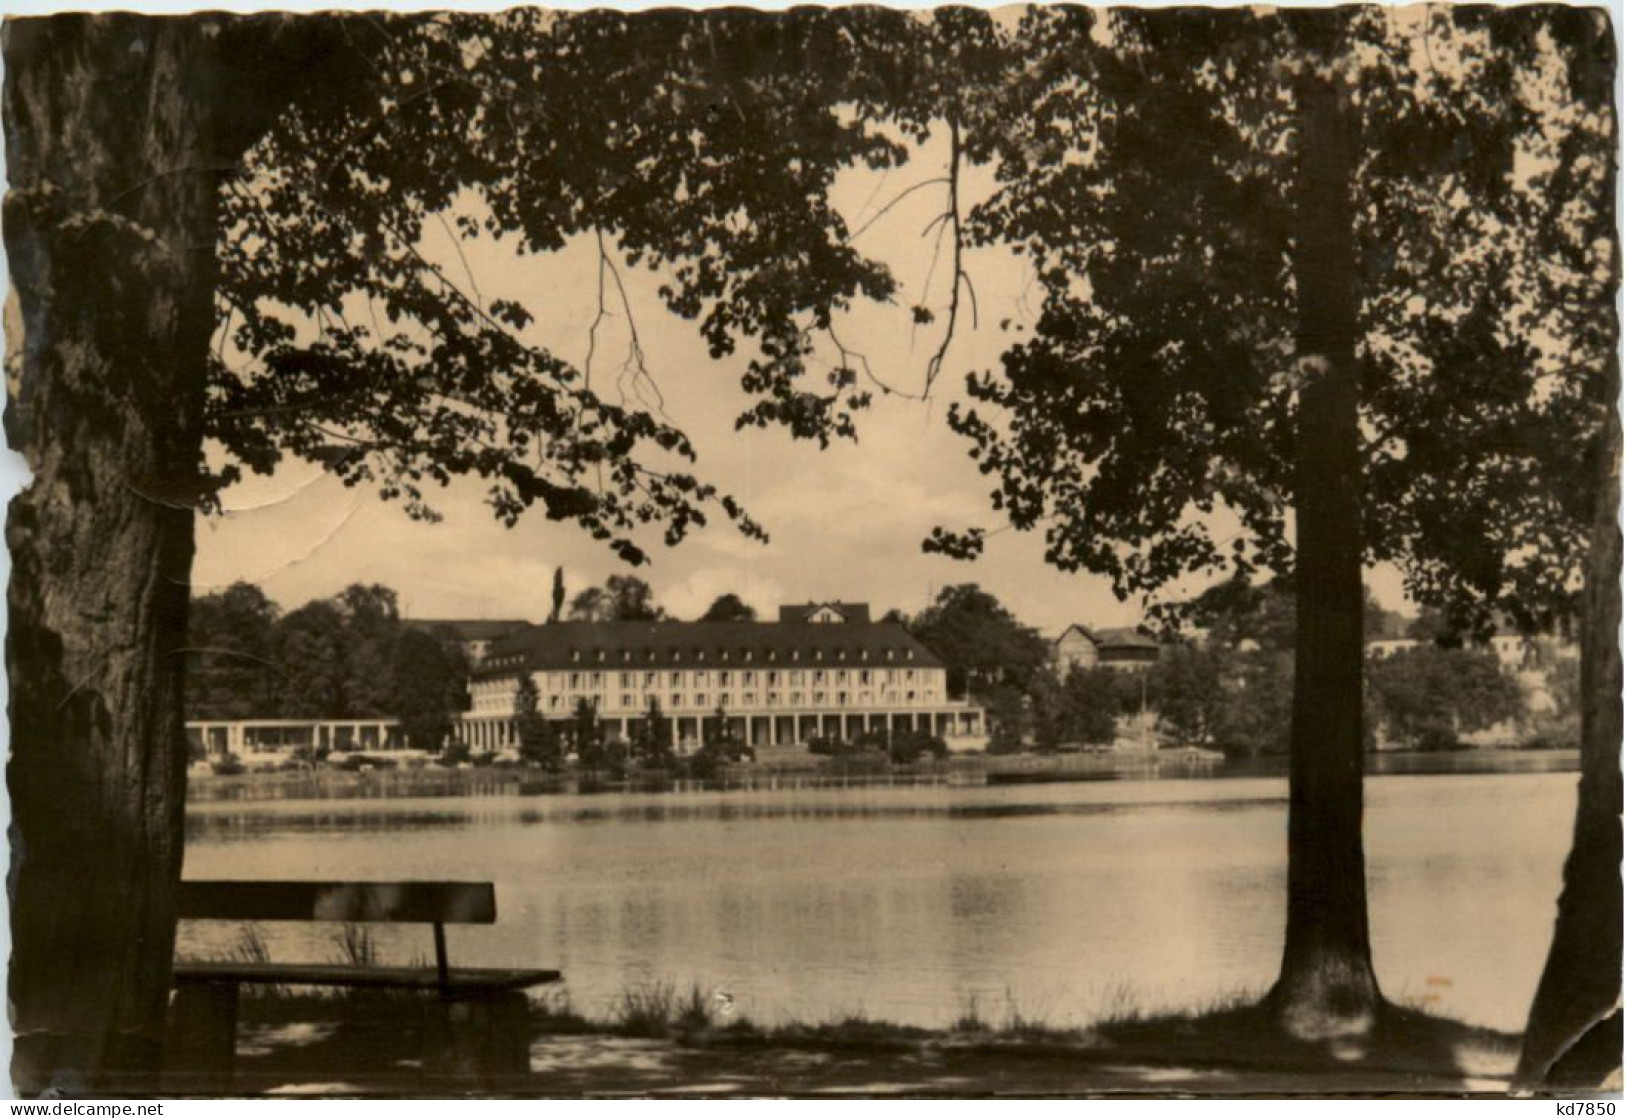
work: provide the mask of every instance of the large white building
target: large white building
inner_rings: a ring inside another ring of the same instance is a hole
[[[871,621],[866,604],[831,602],[782,607],[778,621],[557,623],[531,626],[496,641],[470,680],[471,708],[459,725],[457,737],[479,751],[516,746],[515,703],[521,679],[529,674],[538,690],[540,713],[552,721],[569,721],[583,699],[594,707],[609,736],[628,737],[654,700],[669,721],[673,744],[680,752],[694,749],[704,738],[707,725],[724,718],[733,734],[753,747],[794,746],[816,738],[850,739],[867,731],[921,730],[943,737],[953,749],[977,748],[986,742],[983,710],[968,701],[949,699],[945,665],[897,623]]]

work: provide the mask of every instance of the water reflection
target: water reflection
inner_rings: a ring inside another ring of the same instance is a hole
[[[1279,776],[1240,775],[1222,780],[1119,781],[1001,787],[927,785],[460,798],[196,804],[189,813],[188,877],[461,878],[496,881],[500,916],[495,926],[451,929],[453,955],[472,964],[559,966],[579,1007],[604,1013],[628,984],[668,980],[728,992],[739,1011],[759,1020],[826,1019],[852,1013],[926,1025],[945,1025],[972,1004],[994,1021],[1013,1012],[1077,1025],[1112,1009],[1188,1006],[1266,987],[1278,962],[1284,893],[1285,781]],[[1367,841],[1375,956],[1385,990],[1485,1025],[1520,1027],[1545,951],[1575,801],[1572,775],[1461,774],[1373,778],[1368,785]],[[287,926],[266,933],[278,958],[333,958],[330,931]],[[235,929],[188,924],[182,948],[195,954],[229,951]],[[428,945],[420,930],[384,929],[379,940],[387,957],[410,958]]]
[[[547,811],[503,802],[467,808],[447,807],[359,812],[342,808],[267,813],[255,804],[233,805],[231,809],[189,813],[187,821],[188,839],[252,840],[261,835],[287,830],[381,833],[405,830],[460,829],[498,823],[530,826],[546,824],[641,823],[653,824],[703,820],[745,822],[778,819],[851,819],[883,817],[945,816],[955,818],[995,818],[1037,815],[1083,815],[1120,810],[1121,804],[1085,802],[1027,802],[903,803],[730,799],[710,802],[610,803],[583,803],[573,800]],[[1285,801],[1285,790],[1255,797],[1163,801],[1201,810],[1222,811]],[[1139,801],[1136,806],[1144,808],[1163,806],[1157,801]]]
[[[1286,758],[1275,756],[1214,762],[1172,752],[1153,759],[1131,754],[1072,754],[1048,757],[961,757],[944,764],[888,773],[785,772],[744,770],[724,781],[677,781],[647,778],[617,785],[538,775],[534,770],[508,767],[450,771],[437,766],[360,774],[335,772],[266,774],[194,781],[187,791],[190,803],[337,800],[391,801],[406,798],[493,798],[733,791],[800,791],[823,788],[848,790],[874,787],[977,786],[1004,781],[1065,782],[1217,779],[1285,775]],[[1577,750],[1515,751],[1478,749],[1443,753],[1392,752],[1367,755],[1366,768],[1371,775],[1510,772],[1565,772],[1578,770]]]

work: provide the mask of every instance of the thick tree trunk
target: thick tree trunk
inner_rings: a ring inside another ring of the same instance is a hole
[[[5,204],[5,240],[21,312],[20,367],[6,419],[8,440],[27,460],[34,478],[11,505],[6,533],[13,560],[7,656],[11,693],[11,1004],[15,1043],[13,1077],[20,1092],[137,1090],[156,1067],[174,936],[173,895],[181,864],[185,750],[180,685],[191,559],[193,506],[200,474],[205,361],[212,328],[218,155],[208,149],[215,98],[197,87],[197,57],[210,49],[201,24],[134,17],[77,17],[7,22],[4,103],[10,188]]]
[[[1300,164],[1297,188],[1295,277],[1300,311],[1300,389],[1295,476],[1297,629],[1291,751],[1287,925],[1280,977],[1269,998],[1285,1027],[1306,1037],[1367,1027],[1381,1000],[1371,965],[1361,824],[1363,804],[1362,661],[1363,623],[1361,493],[1356,352],[1357,306],[1352,199],[1354,128],[1344,92],[1333,78],[1311,73],[1299,82]]]
[[[4,109],[9,176],[3,227],[22,323],[6,425],[9,443],[26,457],[34,479],[12,503],[6,531],[13,560],[7,657],[11,691],[11,1008],[15,1042],[13,1076],[19,1090],[150,1091],[159,1053],[172,959],[175,887],[182,857],[185,747],[181,685],[195,502],[200,490],[206,358],[213,328],[217,189],[250,144],[295,100],[318,112],[351,102],[366,85],[369,66],[360,58],[403,22],[358,16],[57,16],[6,21]]]
[[[1622,932],[1622,809],[1621,741],[1625,733],[1620,646],[1621,606],[1621,535],[1618,522],[1621,434],[1616,408],[1619,391],[1618,358],[1610,361],[1608,410],[1597,453],[1599,480],[1581,623],[1581,774],[1572,848],[1565,865],[1552,945],[1530,1013],[1517,1077],[1526,1084],[1597,1085],[1620,1064],[1620,1015]]]

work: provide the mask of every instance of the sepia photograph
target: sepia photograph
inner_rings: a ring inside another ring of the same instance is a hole
[[[23,1099],[1108,1098],[1621,1099],[1622,731],[1617,23],[1601,6],[1400,5],[673,8],[144,13],[10,10],[3,20],[5,434],[18,482],[8,490],[6,618],[10,1095]]]

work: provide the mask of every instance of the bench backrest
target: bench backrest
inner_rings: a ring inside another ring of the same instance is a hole
[[[461,882],[392,882],[238,881],[181,881],[178,900],[179,918],[257,921],[324,921],[356,923],[493,924],[496,919],[495,892],[493,883]]]

